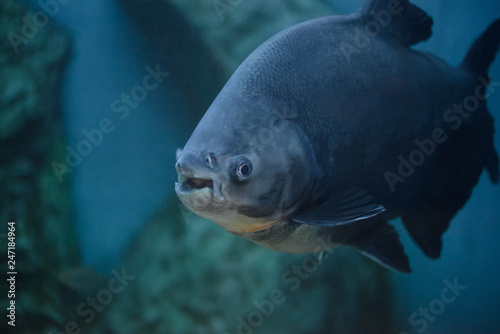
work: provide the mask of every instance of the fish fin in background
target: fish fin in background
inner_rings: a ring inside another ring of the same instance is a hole
[[[374,197],[370,195],[368,191],[357,189],[350,189],[338,194],[340,195],[331,198],[312,211],[305,213],[293,218],[295,222],[314,225],[325,227],[332,227],[344,225],[374,217],[387,210],[383,206],[377,202]]]
[[[500,19],[496,19],[474,43],[470,49],[461,65],[461,67],[469,71],[476,77],[481,88],[480,94],[484,97],[486,88],[484,83],[489,82],[488,70],[495,57],[500,45]],[[495,184],[499,182],[499,162],[498,155],[494,147],[494,141],[493,137],[494,131],[493,125],[494,121],[486,106],[486,101],[482,101],[480,107],[478,120],[475,124],[477,132],[481,135],[481,140],[483,141],[484,161],[485,168],[489,174],[491,181]]]
[[[437,160],[433,173],[428,180],[418,200],[413,204],[411,209],[403,213],[402,219],[411,236],[429,258],[439,258],[442,247],[442,235],[457,212],[465,205],[480,177],[483,167],[481,147],[481,141],[472,126],[467,126],[444,143],[443,151]]]
[[[363,233],[360,238],[355,241],[350,241],[349,245],[353,247],[366,256],[387,268],[405,273],[410,273],[411,271],[408,258],[404,251],[402,244],[397,233],[392,226],[385,222],[377,225]]]
[[[408,46],[427,40],[432,34],[433,19],[421,9],[407,0],[400,0],[396,2],[392,0],[369,0],[361,7],[358,14],[370,20],[378,17],[384,26],[383,30],[387,31],[398,38],[403,43]]]
[[[494,146],[494,134],[493,119],[486,106],[486,101],[482,100],[472,122],[465,123],[448,139],[438,160],[434,171],[418,201],[411,211],[404,213],[402,219],[411,235],[428,257],[435,258],[440,256],[442,245],[442,234],[448,227],[451,220],[460,209],[465,205],[478,181],[483,169],[486,169],[493,183],[498,183],[499,175],[499,158]],[[478,38],[471,48],[461,66],[473,74],[478,79],[478,86],[483,88],[481,94],[485,94],[486,87],[484,86],[487,75],[487,71],[499,48],[500,42],[500,20],[497,20]]]

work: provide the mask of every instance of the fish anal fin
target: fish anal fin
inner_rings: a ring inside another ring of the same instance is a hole
[[[466,203],[479,179],[483,168],[484,160],[482,145],[482,140],[472,126],[468,126],[448,139],[442,152],[435,165],[433,172],[428,180],[416,203],[402,215],[402,219],[410,234],[415,241],[429,258],[438,258],[441,252],[442,244],[442,235],[448,227],[451,220]]]
[[[383,30],[389,32],[403,42],[405,45],[410,46],[419,42],[427,40],[432,34],[432,30],[433,22],[432,18],[421,9],[407,0],[369,0],[360,8],[360,13],[366,20],[373,21],[381,25]]]
[[[410,273],[411,271],[408,258],[404,251],[403,246],[400,241],[397,233],[392,226],[384,222],[373,227],[373,228],[366,231],[359,237],[349,243],[353,247],[359,251],[364,255],[370,258],[385,267],[389,269],[405,273]]]
[[[500,47],[500,19],[497,19],[486,29],[474,43],[468,52],[461,66],[472,74],[477,79],[477,84],[480,88],[479,94],[484,95],[490,80],[488,74],[488,70],[492,62],[493,62]],[[476,121],[474,125],[482,141],[482,147],[484,154],[484,165],[490,176],[491,181],[495,184],[499,182],[500,175],[499,166],[499,158],[494,146],[494,120],[487,108],[485,101],[481,101],[481,105],[478,111]]]

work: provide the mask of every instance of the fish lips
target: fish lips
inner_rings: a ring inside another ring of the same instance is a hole
[[[214,181],[214,179],[207,176],[198,176],[179,173],[178,176],[178,182],[175,183],[175,191],[183,203],[187,206],[202,207],[208,205],[208,203],[203,203],[207,200],[220,204],[227,202],[227,201],[221,192],[222,184],[221,182]],[[184,201],[189,202],[196,205],[187,205]]]

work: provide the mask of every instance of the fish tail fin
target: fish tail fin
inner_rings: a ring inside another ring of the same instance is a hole
[[[487,72],[491,64],[494,60],[497,52],[498,52],[500,44],[500,19],[498,19],[489,26],[473,44],[462,63],[461,66],[476,76],[489,77]]]

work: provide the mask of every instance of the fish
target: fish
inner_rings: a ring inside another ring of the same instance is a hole
[[[495,148],[493,119],[487,108],[487,98],[493,89],[488,72],[500,45],[500,19],[495,20],[473,44],[459,66],[452,66],[433,54],[415,50],[412,46],[432,36],[433,18],[408,0],[368,0],[353,14],[321,17],[294,25],[274,35],[254,50],[234,72],[206,112],[183,148],[177,151],[175,191],[183,205],[198,215],[211,221],[233,234],[275,251],[294,253],[325,252],[340,246],[350,246],[385,267],[398,272],[411,273],[409,261],[392,220],[400,218],[407,233],[430,259],[440,258],[443,236],[455,214],[465,206],[484,169],[488,173],[492,183],[497,185],[499,178],[499,159]]]

